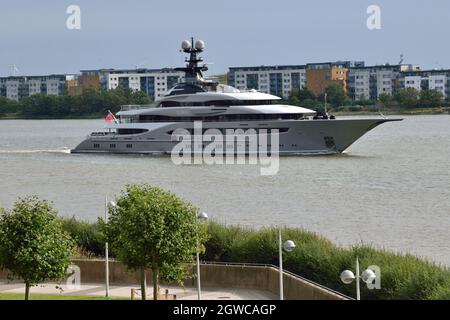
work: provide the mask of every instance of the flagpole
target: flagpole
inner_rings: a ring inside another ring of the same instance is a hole
[[[109,245],[107,240],[105,243],[105,295],[108,299],[109,295]],[[104,214],[105,218],[105,223],[108,223],[108,198],[106,194],[105,199],[105,210]]]
[[[118,121],[114,114],[109,110],[107,111],[109,112],[108,117],[110,114],[113,118],[115,123],[116,123],[117,125]]]

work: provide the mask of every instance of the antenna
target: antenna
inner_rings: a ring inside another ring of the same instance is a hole
[[[14,64],[10,66],[12,73],[11,71],[12,76],[16,76],[17,74],[18,72],[19,74],[19,70],[15,64]]]
[[[404,61],[404,55],[402,54],[400,54],[400,60],[398,64],[401,65]]]
[[[135,69],[138,69],[144,65],[144,63],[147,63],[148,61],[148,59],[144,59],[146,60],[141,61],[135,65]]]

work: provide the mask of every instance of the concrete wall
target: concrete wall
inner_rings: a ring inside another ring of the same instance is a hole
[[[221,264],[201,264],[201,277],[202,287],[209,288],[233,288],[250,289],[268,291],[279,296],[279,276],[278,269],[268,266],[227,265]],[[346,300],[345,297],[325,288],[295,276],[288,274],[284,274],[284,297],[288,300]],[[74,260],[73,264],[78,266],[81,271],[81,279],[82,283],[103,283],[105,280],[105,267],[104,260]],[[109,262],[110,282],[112,285],[139,284],[139,272],[133,272],[128,270],[122,263],[114,261]],[[185,281],[185,286],[196,286],[196,280],[194,277]],[[152,282],[152,274],[149,270],[147,273],[147,279],[149,286]],[[0,279],[5,279],[7,274],[0,272]],[[192,273],[195,274],[195,266],[192,266]]]

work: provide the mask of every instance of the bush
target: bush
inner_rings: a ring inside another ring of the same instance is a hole
[[[84,256],[103,256],[105,248],[105,238],[103,234],[99,223],[91,223],[83,221],[76,220],[74,216],[71,218],[61,218],[62,226],[65,231],[69,233],[76,243],[78,254]]]
[[[13,100],[10,100],[4,97],[0,96],[0,115],[4,114],[13,113],[17,113],[19,110],[19,103]]]
[[[355,290],[354,285],[344,285],[339,278],[340,273],[346,269],[355,270],[355,262],[358,255],[362,271],[370,265],[378,265],[381,269],[381,290],[370,290],[365,286],[361,284],[361,294],[364,299],[450,299],[450,270],[414,256],[395,253],[379,249],[366,245],[355,246],[351,248],[341,248],[336,246],[328,240],[314,233],[300,229],[287,228],[282,230],[283,238],[293,240],[297,246],[294,251],[283,256],[285,269],[350,296],[355,296]],[[257,263],[278,265],[278,230],[274,228],[263,228],[258,230],[224,226],[212,222],[209,226],[210,239],[206,245],[206,252],[202,259],[211,261]]]
[[[359,112],[363,110],[363,108],[361,106],[357,105],[353,106],[348,107],[348,110],[351,112]]]

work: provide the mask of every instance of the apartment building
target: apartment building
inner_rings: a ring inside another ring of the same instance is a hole
[[[355,100],[367,99],[374,100],[378,100],[381,93],[392,95],[403,86],[400,81],[403,72],[411,72],[420,70],[420,67],[413,65],[401,64],[403,65],[382,65],[358,67],[350,68],[348,79],[348,95]],[[417,79],[409,79],[409,85],[414,86],[416,83]]]
[[[279,66],[268,66],[246,67],[230,67],[227,76],[229,85],[241,90],[249,90],[254,89],[261,92],[271,94],[285,98],[288,98],[290,91],[296,88],[298,89],[306,87],[306,65],[281,65]]]
[[[318,96],[322,94],[327,86],[333,83],[337,83],[343,86],[346,91],[346,83],[348,68],[355,66],[360,66],[365,64],[362,62],[340,61],[342,62],[311,63],[304,65],[287,65],[265,66],[243,67],[230,67],[227,76],[228,80],[228,84],[241,90],[247,90],[254,89],[261,92],[268,93],[288,99],[289,94],[292,89],[296,89],[307,88]]]
[[[436,90],[442,93],[443,98],[450,98],[450,69],[437,69],[435,70],[411,71],[406,71],[401,74],[399,82],[401,88],[413,88],[419,91],[427,89],[430,90]]]
[[[89,75],[91,74],[82,74],[74,77],[73,79],[67,80],[67,91],[69,96],[77,96],[82,94],[88,89],[93,89],[100,90],[101,88],[99,75],[97,74]]]
[[[96,76],[99,80],[99,85],[102,90],[112,90],[118,88],[118,87],[127,88],[135,92],[140,91],[144,92],[152,99],[156,101],[162,98],[171,88],[184,79],[184,73],[172,69],[167,68],[163,69],[125,69],[119,70],[111,69],[89,70],[82,70],[81,72],[82,76]]]
[[[364,64],[363,60],[355,62],[351,61],[338,61],[336,62],[312,63],[307,64],[306,77],[306,88],[317,97],[318,97],[324,94],[327,87],[333,84],[339,85],[347,92],[348,73],[350,68],[358,66],[363,68]]]
[[[0,95],[12,100],[18,101],[35,94],[58,95],[67,95],[67,86],[66,81],[72,77],[71,75],[49,75],[47,76],[13,76],[0,78]]]

